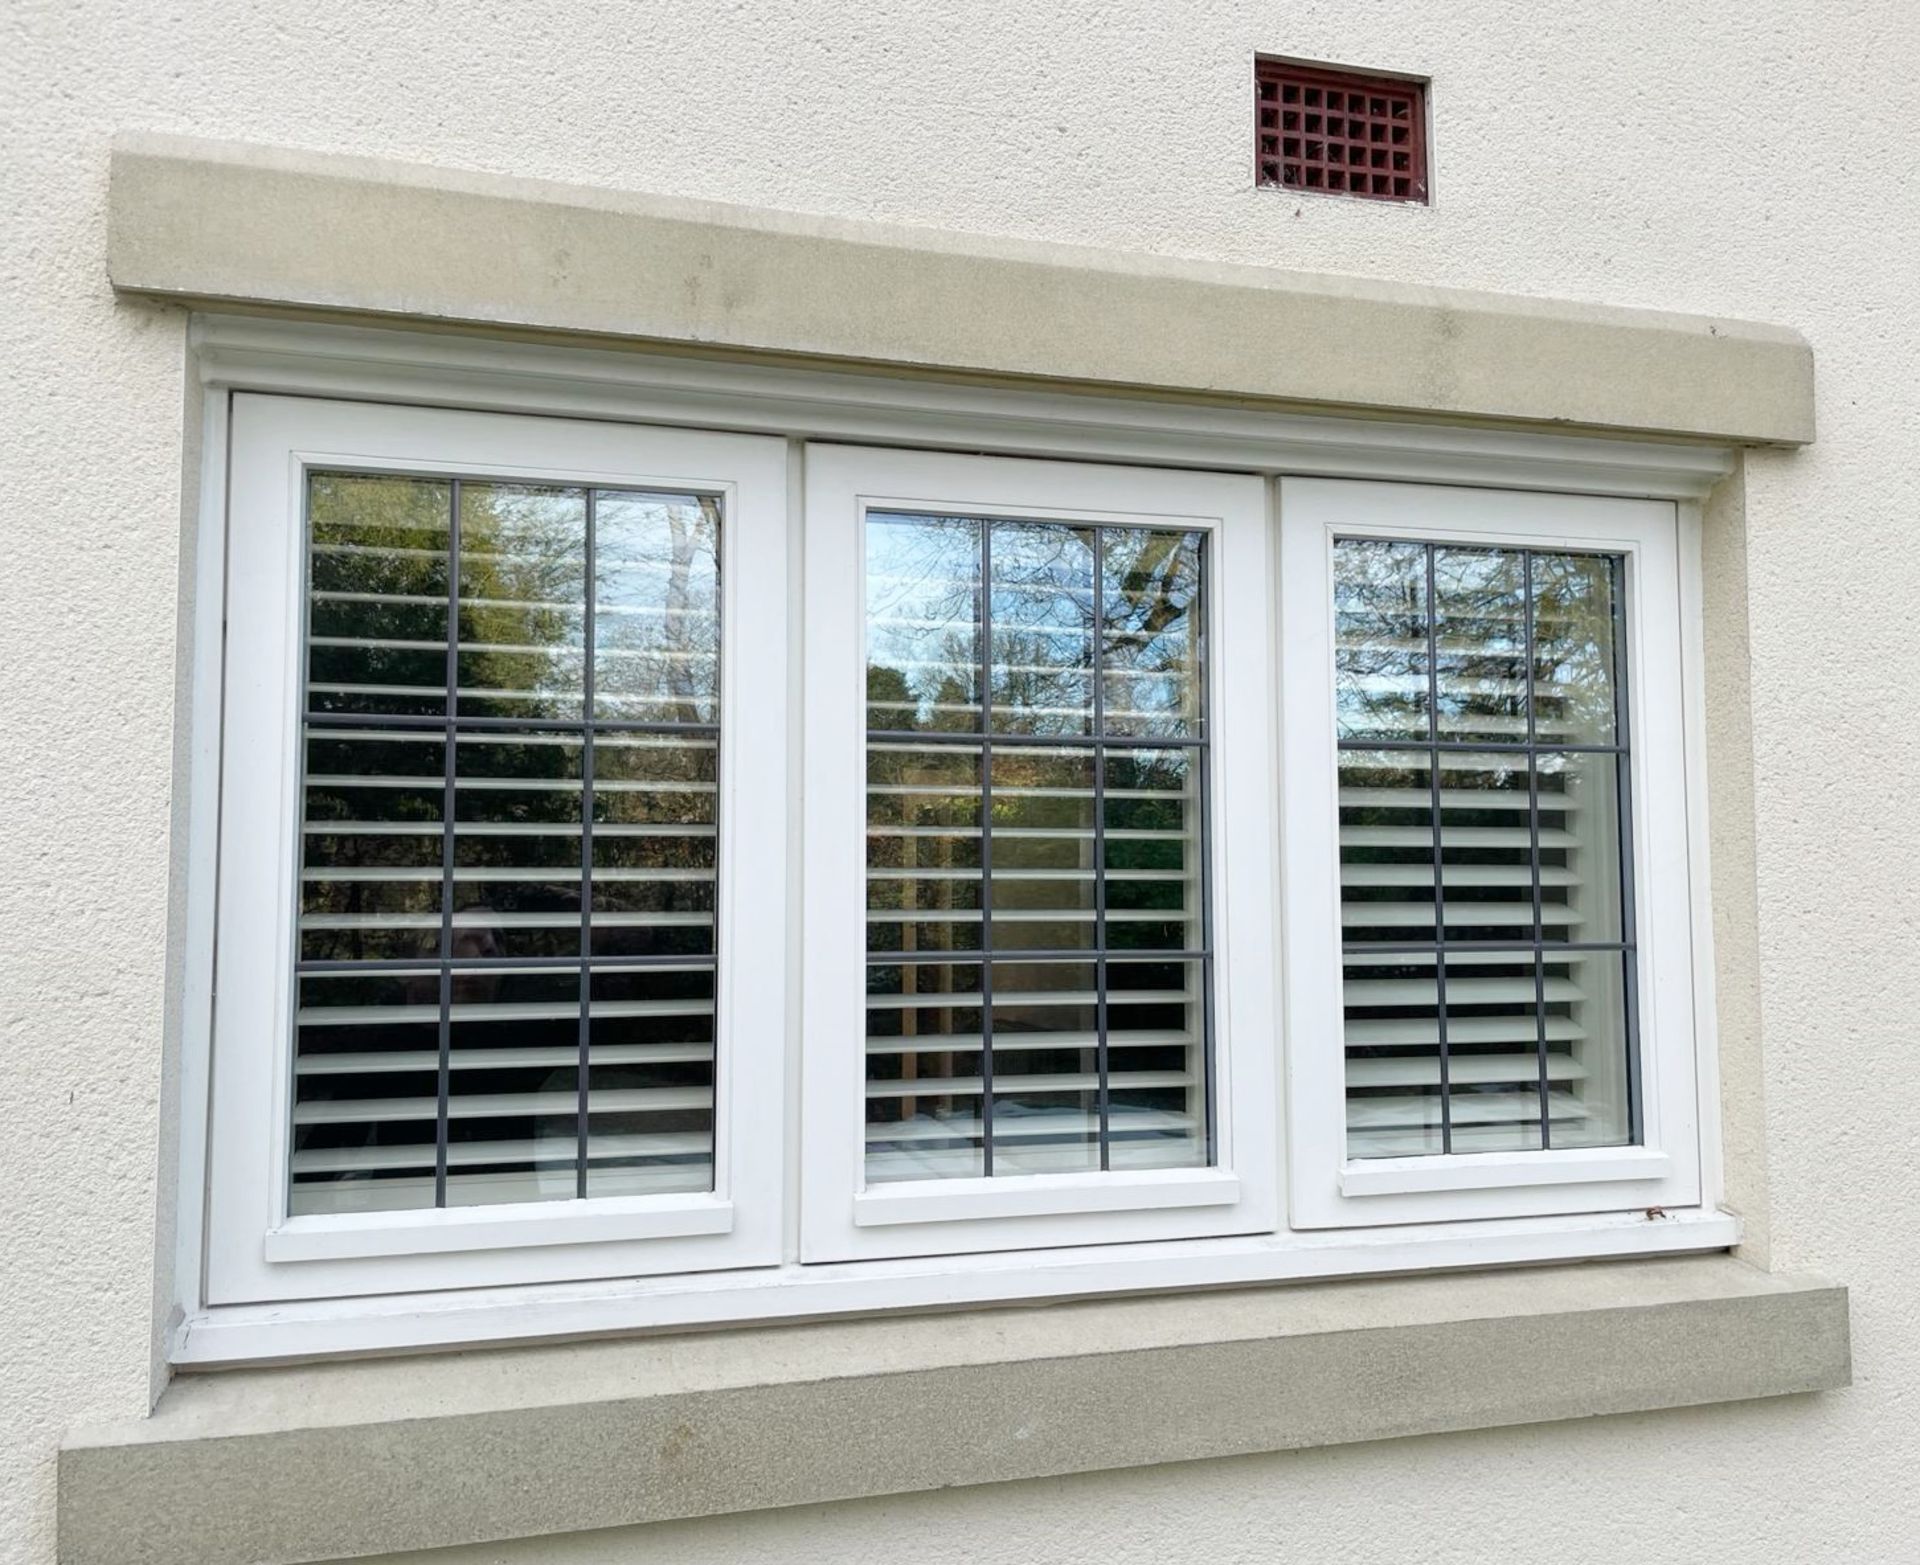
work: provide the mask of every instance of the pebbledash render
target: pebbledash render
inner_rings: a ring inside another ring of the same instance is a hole
[[[1916,991],[1912,531],[1920,200],[1900,137],[1920,112],[1920,19],[1910,7],[1609,3],[1552,21],[1513,0],[1466,0],[1439,30],[1417,6],[1060,5],[175,9],[86,1],[13,19],[6,53],[3,721],[0,1003],[0,1559],[39,1562],[1111,1560],[1903,1560],[1920,1525],[1910,1024]]]

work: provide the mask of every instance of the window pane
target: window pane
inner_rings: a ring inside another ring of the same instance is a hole
[[[1006,733],[1076,735],[1091,732],[1094,720],[1095,535],[1091,530],[1049,524],[995,523],[991,526],[990,680],[993,730]]]
[[[1103,733],[1192,738],[1201,732],[1201,658],[1200,583],[1202,543],[1200,535],[1113,528],[1104,534],[1102,555]]]
[[[868,725],[875,730],[979,731],[982,683],[981,524],[969,519],[873,515],[868,518],[866,537],[866,604],[868,647]]]
[[[555,486],[315,473],[309,479],[309,618],[291,1206],[295,1214],[482,1204],[710,1188],[712,1173],[719,652],[718,503],[703,498]]]
[[[1430,695],[1426,552],[1420,545],[1369,540],[1341,542],[1338,549],[1335,583],[1336,687],[1339,732],[1341,739],[1424,739],[1430,736],[1429,711]]]
[[[719,502],[713,498],[602,491],[595,497],[595,714],[601,718],[710,723],[717,721],[719,693]]]
[[[982,963],[935,961],[903,963],[869,962],[867,977],[866,1175],[870,1183],[945,1177],[977,1177],[985,1171],[983,1124],[984,996]]]
[[[310,710],[331,713],[444,715],[447,689],[446,646],[450,485],[442,481],[316,473],[308,485],[309,595],[306,661]]]
[[[1631,1075],[1634,960],[1626,859],[1626,747],[1614,745],[1615,638],[1620,562],[1612,557],[1367,541],[1337,544],[1339,785],[1349,1156],[1370,1157],[1628,1144],[1636,1135]]]
[[[868,518],[868,816],[867,1179],[877,1181],[1201,1165],[1210,1158],[1201,667],[1203,537],[1191,533],[881,514]],[[983,735],[958,744],[934,732]],[[980,581],[990,582],[982,625]]]
[[[1538,707],[1537,738],[1543,743],[1612,745],[1616,734],[1615,626],[1619,612],[1618,560],[1605,556],[1534,554],[1532,569],[1534,608],[1534,698]]]
[[[519,485],[469,483],[460,486],[459,590],[461,599],[458,674],[460,716],[578,720],[582,714],[584,672],[586,494],[582,490]]]

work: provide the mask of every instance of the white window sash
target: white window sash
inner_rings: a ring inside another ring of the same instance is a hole
[[[1682,711],[1689,678],[1683,653],[1680,530],[1672,502],[1291,477],[1280,481],[1282,839],[1289,1113],[1289,1208],[1294,1228],[1317,1229],[1692,1205],[1701,1193],[1687,751]],[[1477,1153],[1349,1160],[1346,1155],[1333,619],[1333,542],[1339,536],[1550,549],[1574,547],[1623,555],[1639,1017],[1642,1144],[1620,1148]]]
[[[219,1304],[670,1273],[777,1263],[781,1257],[784,1073],[786,723],[786,446],[776,439],[438,409],[241,394],[233,397],[222,722],[222,777],[207,1225],[206,1301]],[[710,493],[722,497],[722,668],[713,1191],[342,1215],[287,1216],[296,849],[302,692],[305,474],[312,466]]]
[[[1265,485],[1254,477],[814,445],[806,450],[806,720],[802,1260],[820,1262],[1269,1231],[1276,1222],[1276,1031],[1273,1024],[1271,584]],[[943,1179],[868,1186],[864,1182],[865,920],[865,516],[870,509],[1204,529],[1210,536],[1208,650],[1214,964],[1214,1087],[1217,1153],[1212,1168]]]

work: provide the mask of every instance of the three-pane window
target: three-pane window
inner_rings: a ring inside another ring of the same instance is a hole
[[[1293,1230],[1613,1210],[1697,1200],[1684,751],[1680,728],[1678,546],[1671,505],[929,453],[551,419],[242,395],[234,408],[208,1276],[213,1304],[1004,1253],[1172,1240],[1285,1242]]]

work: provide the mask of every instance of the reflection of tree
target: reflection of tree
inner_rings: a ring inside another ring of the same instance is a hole
[[[1051,523],[997,522],[992,525],[991,672],[995,731],[1069,735],[1088,732],[1094,703],[1096,591],[1103,634],[1097,657],[1105,679],[1110,732],[1189,734],[1198,710],[1197,642],[1201,547],[1195,535],[1121,528],[1089,529]],[[868,659],[872,727],[958,731],[978,728],[981,602],[979,521],[937,517],[881,517],[869,522]]]
[[[1611,741],[1614,699],[1612,661],[1613,563],[1603,556],[1505,551],[1432,546],[1434,617],[1429,625],[1427,586],[1429,545],[1348,540],[1336,552],[1337,675],[1343,732],[1358,736],[1425,737],[1427,731],[1428,639],[1432,636],[1443,738],[1479,738],[1512,742],[1527,737],[1527,638],[1531,629],[1534,646],[1532,694],[1537,734],[1546,743]]]

